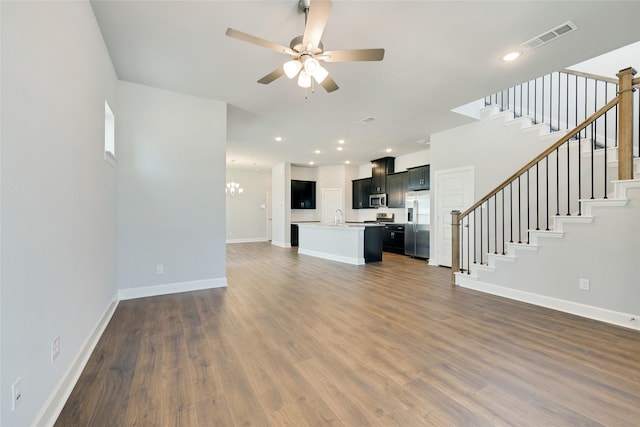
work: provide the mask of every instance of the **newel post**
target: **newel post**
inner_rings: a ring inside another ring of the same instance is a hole
[[[619,132],[618,143],[618,180],[627,180],[633,178],[633,149],[632,145],[633,133],[633,103],[632,94],[633,90],[632,83],[633,77],[636,73],[635,69],[631,67],[619,71],[617,75],[619,82],[618,86],[619,94],[618,131]]]
[[[451,257],[452,285],[455,285],[455,273],[460,271],[460,228],[459,219],[461,211],[457,210],[452,210],[451,213],[452,220],[451,227],[451,248],[452,252]]]

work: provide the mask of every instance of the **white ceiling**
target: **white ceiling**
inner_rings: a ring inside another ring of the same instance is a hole
[[[370,48],[385,48],[383,62],[331,63],[324,65],[341,89],[330,94],[319,88],[305,100],[305,91],[285,76],[266,86],[255,82],[287,60],[288,56],[225,36],[228,26],[285,46],[304,30],[304,17],[297,0],[277,1],[91,1],[119,79],[228,102],[227,164],[264,169],[284,161],[296,164],[336,165],[348,160],[357,165],[388,155],[398,156],[426,149],[417,141],[428,140],[431,134],[466,123],[468,119],[449,110],[508,86],[568,66],[640,40],[640,1],[334,1],[322,41],[326,50]],[[569,20],[578,25],[578,30],[544,46],[527,52],[513,64],[500,61],[502,54],[519,49],[520,44]],[[343,152],[336,151],[339,138],[346,141]],[[369,116],[376,119],[368,124],[358,123]],[[282,136],[283,142],[275,142],[275,136]]]

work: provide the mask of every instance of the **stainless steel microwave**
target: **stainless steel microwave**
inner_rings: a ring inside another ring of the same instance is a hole
[[[369,200],[369,206],[377,208],[378,207],[386,207],[387,205],[387,195],[385,194],[373,194],[375,195],[370,195]]]

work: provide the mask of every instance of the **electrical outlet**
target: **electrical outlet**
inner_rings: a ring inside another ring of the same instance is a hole
[[[21,383],[21,379],[19,376],[16,381],[14,383],[11,388],[12,398],[12,411],[15,411],[19,405],[22,399]]]
[[[55,361],[59,355],[60,351],[60,338],[61,337],[57,336],[52,340],[51,347],[51,362]]]
[[[590,280],[588,279],[580,278],[579,281],[579,289],[585,291],[589,291],[590,289]]]
[[[156,272],[157,270],[157,274],[163,274],[164,270],[164,266],[162,264],[158,264],[157,267]]]

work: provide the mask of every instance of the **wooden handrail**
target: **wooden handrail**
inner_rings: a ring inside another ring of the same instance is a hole
[[[605,113],[616,105],[620,99],[618,95],[599,110],[586,119],[579,125],[564,136],[516,172],[473,205],[458,216],[460,220],[467,216],[476,209],[500,191],[517,178],[550,154],[560,146],[568,141]]]
[[[612,78],[604,76],[577,71],[572,70],[568,69],[562,69],[561,72],[580,77],[597,80],[606,82],[614,84],[618,84],[619,80],[615,78]]]

